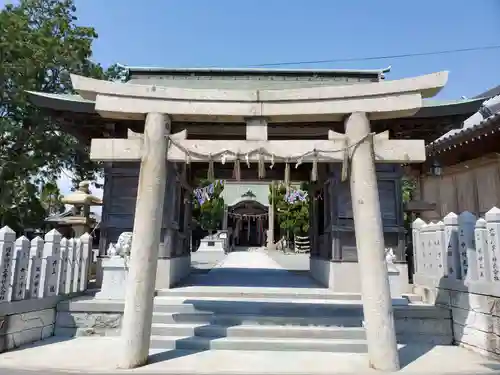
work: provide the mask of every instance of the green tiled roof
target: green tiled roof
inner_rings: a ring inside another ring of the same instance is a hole
[[[233,206],[239,202],[246,200],[254,200],[265,206],[269,206],[269,184],[265,183],[258,184],[254,183],[247,183],[243,182],[239,183],[226,183],[222,194],[225,204],[229,206]]]

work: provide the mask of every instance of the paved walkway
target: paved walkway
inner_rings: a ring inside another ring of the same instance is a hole
[[[317,352],[227,351],[223,350],[195,352],[176,350],[151,355],[152,363],[139,369],[119,372],[141,374],[154,373],[184,375],[204,375],[227,374],[240,375],[307,374],[311,375],[342,374],[381,374],[368,369],[367,354],[354,354]],[[100,337],[80,337],[75,339],[65,340],[51,339],[13,351],[0,354],[0,375],[60,375],[78,372],[101,374],[117,373],[116,367],[120,353],[120,338]],[[204,277],[200,277],[206,285],[229,286],[239,285],[243,287],[261,286],[270,287],[307,288],[315,285],[309,278],[289,272],[261,250],[248,252],[235,252],[230,254]],[[500,363],[492,361],[459,347],[444,346],[432,347],[414,345],[400,347],[400,356],[403,367],[401,372],[405,374],[493,374],[500,372]],[[23,370],[37,371],[32,373]]]
[[[140,374],[153,373],[184,375],[275,375],[289,375],[376,374],[381,373],[368,369],[368,357],[364,354],[308,352],[213,351],[193,352],[174,350],[151,358],[157,361],[139,369],[119,372]],[[37,371],[29,375],[62,375],[68,372],[99,373],[117,373],[116,366],[119,356],[120,338],[93,337],[82,337],[66,341],[58,342],[54,339],[45,340],[42,345],[28,347],[24,349],[0,354],[0,375],[28,375],[14,371],[21,369]],[[407,374],[468,374],[472,375],[487,374],[499,374],[500,364],[458,347],[444,346],[431,348],[419,346],[407,346],[400,349],[401,360],[404,366],[400,373]]]
[[[315,283],[308,275],[299,275],[286,269],[268,255],[264,249],[255,248],[248,251],[238,251],[230,253],[208,273],[203,275],[194,275],[191,279],[187,281],[187,285],[194,286],[224,286],[247,287],[292,288],[317,288],[322,287]]]

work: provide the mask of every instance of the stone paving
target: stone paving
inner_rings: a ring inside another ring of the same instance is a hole
[[[214,375],[238,375],[307,374],[311,375],[342,374],[373,374],[380,373],[368,369],[368,363],[366,354],[288,352],[216,351],[190,352],[175,350],[151,357],[153,363],[138,369],[119,372],[144,373]],[[59,342],[55,339],[50,339],[41,345],[33,345],[20,350],[0,354],[0,375],[52,375],[78,372],[93,373],[116,373],[119,351],[119,338],[110,338],[102,337],[96,338],[83,337]],[[421,346],[400,347],[400,355],[403,366],[401,373],[410,374],[498,374],[500,370],[500,363],[489,360],[462,348],[446,346],[427,347]],[[32,372],[25,373],[18,370],[36,370],[36,374]]]
[[[288,288],[316,288],[321,287],[307,275],[298,275],[289,271],[267,254],[264,249],[256,248],[249,251],[237,251],[228,254],[226,258],[212,268],[207,274],[201,275],[195,275],[188,281],[188,285],[207,286],[261,287]]]
[[[189,352],[180,350],[171,350],[150,356],[151,364],[138,369],[119,372],[144,374],[148,373],[213,375],[218,374],[250,375],[265,374],[308,374],[312,375],[339,374],[373,374],[378,372],[368,369],[367,354],[353,354],[318,352],[228,351],[224,350],[212,351]],[[104,337],[80,337],[75,339],[65,340],[51,339],[0,355],[0,375],[36,375],[57,375],[79,372],[99,374],[117,373],[116,365],[120,352],[120,338]],[[232,282],[244,287],[277,287],[291,283],[288,287],[304,288],[315,286],[311,279],[288,271],[264,252],[258,251],[231,253],[205,276],[206,285],[224,286]],[[411,374],[492,374],[500,372],[500,363],[482,357],[463,348],[448,346],[434,346],[409,345],[400,347],[400,356],[403,368],[400,373]]]

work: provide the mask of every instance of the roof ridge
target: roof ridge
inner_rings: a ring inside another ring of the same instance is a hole
[[[312,74],[316,73],[321,74],[365,74],[382,75],[389,72],[391,69],[391,65],[385,68],[375,69],[283,69],[254,67],[236,68],[212,67],[202,67],[192,68],[184,67],[180,68],[166,67],[162,67],[130,66],[119,64],[120,67],[126,69],[130,72],[148,72],[152,73],[169,72],[175,73],[176,72],[207,73],[277,73],[293,73],[297,74],[302,73],[308,73]]]

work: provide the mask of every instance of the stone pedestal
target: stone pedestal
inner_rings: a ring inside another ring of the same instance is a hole
[[[204,238],[200,241],[200,245],[196,252],[223,252],[223,253],[227,251],[229,247],[229,235],[228,231],[220,231],[212,236],[208,236]]]
[[[102,272],[102,282],[101,291],[96,294],[95,299],[101,299],[124,300],[125,296],[126,284],[128,272],[126,261],[126,259],[119,256],[115,256],[111,257],[107,257],[101,258]]]
[[[401,295],[406,293],[404,286],[401,282],[400,274],[400,270],[396,266],[396,265],[392,263],[388,263],[387,268],[388,266],[388,272],[390,292],[393,305],[408,305],[408,300]]]
[[[226,241],[219,239],[203,239],[200,241],[200,245],[197,251],[198,252],[224,252],[224,242]]]

